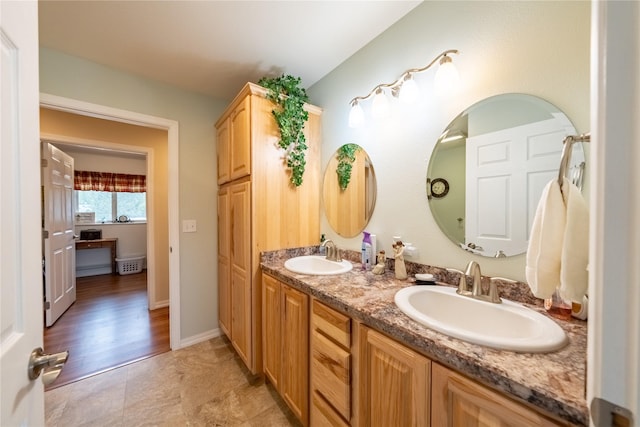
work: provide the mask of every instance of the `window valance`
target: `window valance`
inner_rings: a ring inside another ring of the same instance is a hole
[[[126,192],[138,193],[141,192],[146,192],[146,176],[105,172],[81,171],[76,170],[74,173],[74,190],[93,191]]]

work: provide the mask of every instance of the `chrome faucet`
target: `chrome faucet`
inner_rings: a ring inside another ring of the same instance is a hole
[[[330,261],[340,262],[342,261],[339,250],[335,244],[331,239],[327,239],[319,246],[324,247],[326,247],[326,259]]]

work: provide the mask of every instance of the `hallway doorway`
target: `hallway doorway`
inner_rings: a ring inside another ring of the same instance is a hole
[[[179,140],[178,135],[179,125],[177,121],[53,95],[40,93],[41,112],[47,110],[70,113],[87,118],[103,119],[104,121],[160,130],[164,131],[164,140],[166,144],[166,154],[163,165],[154,166],[153,171],[165,187],[147,203],[148,210],[151,206],[164,206],[167,210],[156,215],[149,215],[147,241],[147,271],[149,286],[148,292],[149,308],[153,310],[170,306],[170,348],[175,350],[181,347],[180,329],[180,257],[178,209],[179,204],[178,195],[179,173],[178,156]],[[40,126],[41,136],[45,138],[50,137],[54,140],[65,132],[55,128],[46,129],[41,116]],[[89,138],[94,146],[108,146],[117,150],[117,144],[106,143],[111,137],[96,142],[94,137],[84,135]],[[74,142],[83,136],[75,134],[61,138],[66,142]],[[87,132],[93,132],[102,126],[93,126],[84,127]],[[83,138],[83,146],[88,142]],[[151,166],[156,163],[150,161]]]

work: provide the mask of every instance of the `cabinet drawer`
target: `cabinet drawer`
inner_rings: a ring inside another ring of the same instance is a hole
[[[321,330],[325,335],[344,347],[346,349],[350,349],[351,337],[351,319],[347,316],[340,313],[315,300],[314,299],[313,306],[312,327],[315,329]]]
[[[318,331],[314,329],[312,339],[313,339],[312,356],[312,386],[313,390],[321,395],[346,419],[350,419],[351,411],[351,404],[350,381],[351,376],[350,365],[350,353],[341,348]]]
[[[76,242],[76,249],[88,249],[101,248],[103,247],[102,242]]]
[[[311,425],[315,427],[347,427],[350,425],[342,419],[331,407],[322,396],[315,392],[313,392],[312,397],[311,420]]]

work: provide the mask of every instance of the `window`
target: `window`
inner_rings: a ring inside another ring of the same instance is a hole
[[[141,192],[135,193],[123,192],[91,191],[75,190],[76,212],[95,212],[95,222],[112,222],[119,217],[124,215],[135,221],[146,221],[146,192]]]

